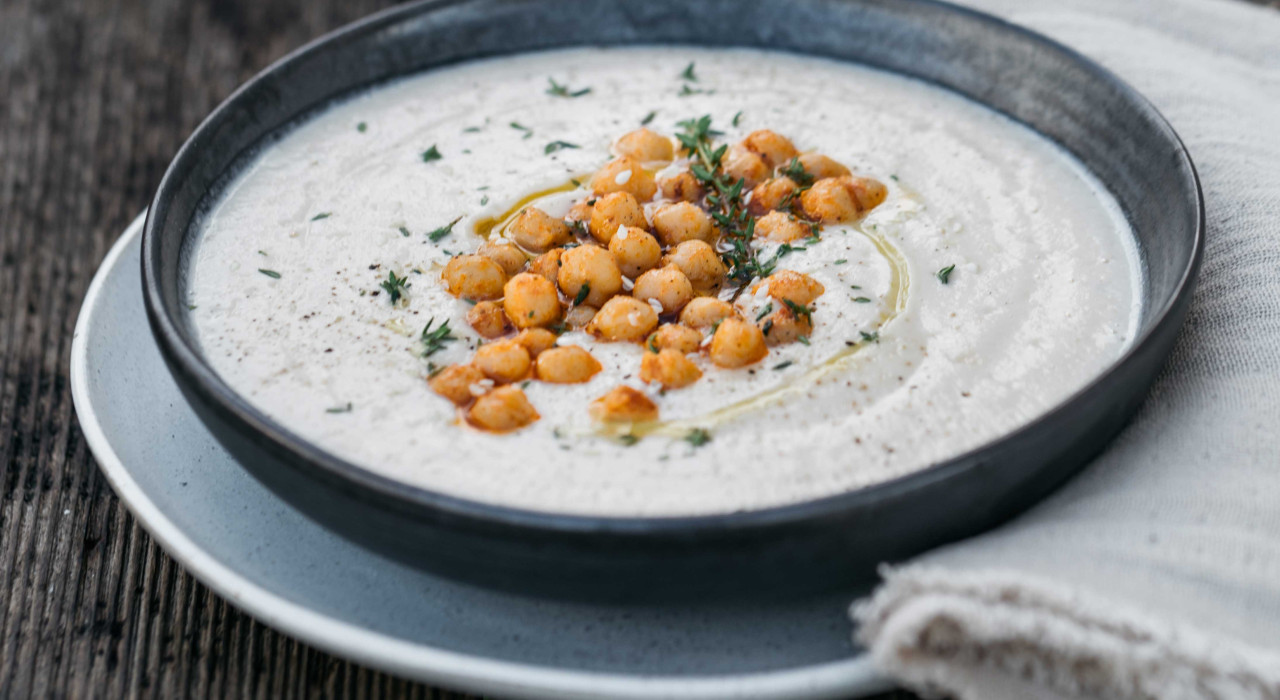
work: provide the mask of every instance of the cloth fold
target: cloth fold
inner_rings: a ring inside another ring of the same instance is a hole
[[[1171,360],[1130,427],[1081,475],[1037,507],[995,531],[932,552],[887,573],[873,597],[854,606],[860,639],[883,669],[909,686],[963,698],[1280,698],[1280,11],[1229,0],[977,0],[966,3],[1059,39],[1111,69],[1154,102],[1186,142],[1203,180],[1208,222],[1206,257],[1189,319]]]

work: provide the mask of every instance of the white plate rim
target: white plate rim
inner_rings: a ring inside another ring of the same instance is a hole
[[[164,550],[207,587],[264,624],[329,653],[389,673],[465,691],[552,700],[608,697],[628,699],[661,698],[765,700],[803,698],[834,698],[879,692],[895,686],[873,668],[870,656],[863,654],[846,660],[778,671],[708,676],[649,676],[563,670],[493,659],[410,642],[336,619],[267,591],[199,547],[146,494],[115,451],[96,414],[88,384],[87,335],[104,282],[134,238],[141,234],[145,211],[130,223],[103,259],[88,288],[73,331],[70,361],[70,380],[73,403],[85,441],[112,488],[141,525]]]

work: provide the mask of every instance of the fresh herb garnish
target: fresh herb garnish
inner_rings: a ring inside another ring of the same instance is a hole
[[[680,91],[676,94],[681,97],[701,94],[711,94],[711,91],[691,87],[688,83],[683,83]]]
[[[764,306],[754,319],[758,322],[773,311],[773,303],[770,302]]]
[[[432,231],[427,234],[430,241],[437,242],[450,234],[456,224],[463,218],[459,216],[449,223]]]
[[[804,305],[797,304],[789,299],[783,299],[784,304],[786,305],[797,318],[803,317],[811,323],[812,323],[812,309]]]
[[[797,336],[797,341],[806,346],[810,346],[810,340],[808,336],[804,335]]]
[[[696,82],[698,79],[695,73],[695,63],[691,61],[680,75],[683,80]]]
[[[533,137],[533,131],[529,128],[514,121],[510,123],[510,127],[516,130],[523,132],[523,137],[521,138],[527,139]]]
[[[955,267],[954,263],[939,270],[936,274],[937,279],[943,284],[945,285],[949,283],[949,278]]]
[[[618,435],[618,442],[625,446],[629,447],[635,445],[639,440],[639,438],[633,434],[629,434]]]
[[[411,286],[407,277],[398,277],[394,271],[389,271],[387,280],[383,281],[379,286],[387,292],[391,303],[394,304],[403,296],[407,288]]]
[[[575,296],[573,304],[574,306],[578,306],[582,304],[590,294],[590,287],[589,283],[583,283]]]
[[[342,406],[327,408],[326,413],[334,414],[345,413],[350,413],[353,408],[353,404],[349,402]]]
[[[646,126],[651,123],[656,116],[657,112],[655,111],[651,111],[642,119],[640,123],[642,126]]]
[[[873,332],[869,333],[864,331],[859,331],[861,336],[862,340],[868,342],[879,342],[879,335],[878,331]]]
[[[557,140],[547,144],[544,149],[544,154],[551,154],[564,149],[576,149],[581,148],[577,145],[569,142]]]
[[[362,121],[357,124],[356,128],[359,133],[365,133],[367,130],[367,123]]]
[[[856,303],[871,303],[872,300],[869,298],[864,296],[855,297],[852,301]]]
[[[432,327],[435,321],[434,317],[428,322],[421,335],[421,339],[424,345],[423,357],[428,357],[444,349],[444,344],[457,339],[452,333],[447,320],[433,330]]]
[[[482,128],[478,126],[474,126],[472,127],[468,127],[463,129],[463,133],[476,133],[481,132]]]
[[[279,272],[269,269],[265,269],[259,268],[258,271],[262,274],[274,279],[281,279],[281,275]]]
[[[397,228],[403,237],[408,237],[412,234],[405,226],[401,226]]]
[[[315,215],[311,219],[312,222],[316,221],[326,219],[331,216],[331,212],[324,212]]]
[[[442,159],[442,155],[438,149],[437,145],[433,144],[430,148],[423,152],[421,156],[423,162],[430,162]]]
[[[787,360],[775,365],[772,369],[776,371],[784,369],[793,365],[793,361]]]
[[[743,111],[738,111],[734,116],[731,121],[732,126],[737,127],[739,126],[740,120],[743,114]]]
[[[427,369],[427,377],[430,379],[436,376],[447,367],[442,365],[437,365],[433,362],[428,362]]]
[[[834,265],[842,265],[847,263],[849,261],[846,259],[838,259],[834,261],[833,262]]]
[[[810,185],[814,182],[815,178],[812,174],[808,173],[797,157],[793,157],[787,165],[779,169],[780,173],[788,177],[802,187]]]
[[[484,206],[488,204],[490,200],[490,198],[487,194],[483,196],[482,197],[480,201],[480,206]]]
[[[546,94],[557,97],[570,98],[575,98],[583,96],[590,93],[592,89],[588,87],[573,91],[566,85],[559,84],[552,78],[548,78],[550,86],[546,91]]]
[[[682,439],[695,447],[700,447],[712,441],[712,437],[709,431],[703,428],[694,428]]]

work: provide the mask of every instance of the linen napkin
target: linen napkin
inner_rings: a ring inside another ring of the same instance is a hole
[[[1206,257],[1188,321],[1170,361],[1135,419],[1106,452],[1063,489],[1024,515],[990,533],[928,553],[886,574],[880,589],[853,607],[860,637],[882,669],[912,688],[968,699],[1089,697],[1094,698],[1280,698],[1280,11],[1231,0],[977,0],[967,4],[1047,34],[1102,63],[1151,99],[1185,140],[1203,180],[1208,224]]]

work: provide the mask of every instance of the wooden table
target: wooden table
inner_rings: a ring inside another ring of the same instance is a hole
[[[465,698],[339,660],[264,627],[208,591],[166,556],[129,515],[95,466],[73,416],[68,377],[70,340],[79,305],[99,261],[128,222],[146,205],[172,155],[199,120],[240,83],[279,56],[318,35],[388,4],[382,0],[197,0],[0,0],[0,441],[0,697],[165,696],[299,697],[303,696]]]

